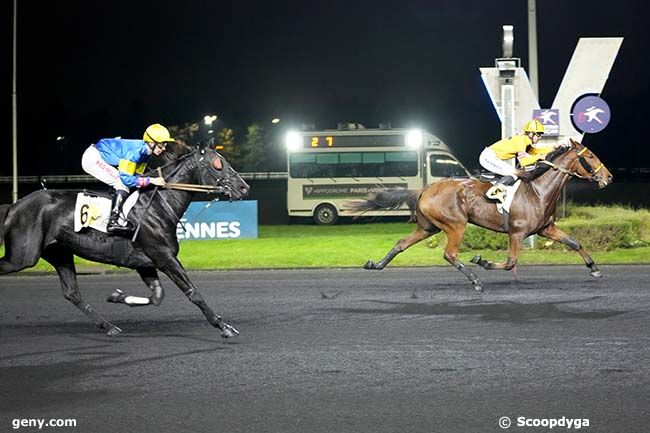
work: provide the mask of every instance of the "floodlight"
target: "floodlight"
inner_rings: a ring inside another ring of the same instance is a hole
[[[423,135],[421,130],[417,129],[414,129],[407,132],[406,139],[406,143],[407,147],[412,148],[417,148],[421,147],[423,140]]]
[[[285,137],[285,144],[288,151],[295,151],[300,149],[302,145],[302,138],[301,134],[296,131],[288,131]]]
[[[503,58],[511,58],[513,55],[513,42],[514,44],[513,25],[503,25],[503,47],[502,45],[503,53]]]
[[[217,116],[215,115],[207,115],[205,116],[204,117],[204,124],[210,126],[217,118]]]

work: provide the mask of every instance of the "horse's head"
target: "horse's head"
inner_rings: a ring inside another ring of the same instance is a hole
[[[608,169],[592,151],[578,142],[570,138],[570,147],[569,152],[575,152],[575,159],[571,169],[580,176],[592,182],[598,182],[599,188],[603,188],[614,181],[611,173]]]
[[[241,199],[248,195],[250,187],[243,179],[230,165],[222,155],[211,149],[203,149],[197,154],[201,183],[205,185],[214,185],[223,188],[223,193],[235,200]]]

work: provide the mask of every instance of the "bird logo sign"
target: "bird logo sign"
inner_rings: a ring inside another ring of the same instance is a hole
[[[559,135],[559,109],[534,109],[532,117],[542,123],[544,127],[545,132],[545,136],[555,136]]]
[[[594,95],[583,95],[575,101],[571,114],[572,121],[576,129],[584,133],[596,133],[602,131],[609,123],[611,115],[610,109],[607,103],[599,97]]]

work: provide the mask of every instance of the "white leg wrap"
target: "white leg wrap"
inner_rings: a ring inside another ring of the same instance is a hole
[[[131,296],[126,296],[124,299],[124,303],[128,305],[147,305],[150,303],[150,299],[145,297]]]

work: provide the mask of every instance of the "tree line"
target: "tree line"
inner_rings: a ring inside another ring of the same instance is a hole
[[[208,134],[206,129],[199,122],[189,123],[178,126],[170,126],[169,130],[173,137],[189,145],[203,148],[208,147],[216,150],[224,156],[238,172],[263,172],[286,171],[286,154],[282,138],[275,130],[266,128],[260,124],[254,123],[246,127],[245,131],[237,131],[231,128],[223,127],[214,133]]]

